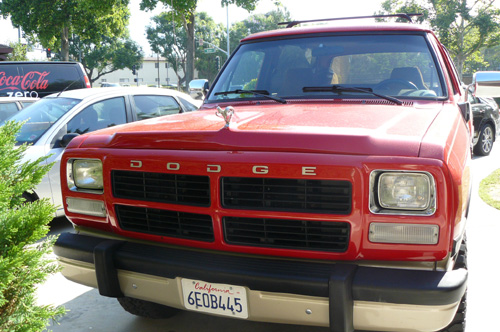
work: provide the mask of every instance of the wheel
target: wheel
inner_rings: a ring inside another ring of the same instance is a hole
[[[132,314],[138,316],[146,318],[155,319],[164,319],[169,318],[177,314],[181,310],[151,302],[133,298],[127,297],[122,297],[117,299],[123,309]]]
[[[465,321],[466,321],[465,317],[466,313],[467,301],[466,297],[467,295],[467,290],[466,292],[462,298],[458,309],[453,320],[448,327],[438,332],[464,332],[465,330]]]
[[[444,329],[438,332],[465,332],[466,320],[467,296],[467,289],[461,300],[460,304],[454,317],[451,323]],[[454,269],[464,268],[467,269],[467,250],[466,239],[465,234],[455,262]]]
[[[377,84],[374,88],[374,91],[377,92],[388,94],[394,94],[398,93],[402,90],[405,89],[409,89],[418,90],[418,87],[413,83],[405,80],[399,79],[386,79]]]
[[[479,135],[478,141],[474,147],[474,154],[478,155],[485,156],[489,155],[492,149],[494,137],[493,134],[493,129],[491,125],[487,124],[483,126]]]

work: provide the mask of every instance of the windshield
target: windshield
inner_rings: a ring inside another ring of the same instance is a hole
[[[64,98],[44,98],[25,108],[3,122],[0,125],[3,125],[5,121],[9,121],[13,120],[18,122],[27,121],[22,127],[16,138],[17,140],[17,145],[28,143],[34,144],[54,123],[76,105],[82,101],[78,99]]]
[[[303,38],[293,38],[244,44],[236,52],[216,83],[208,97],[208,101],[215,102],[228,99],[262,99],[266,95],[283,98],[369,98],[378,98],[382,95],[400,98],[437,98],[445,95],[429,45],[423,35],[388,35],[374,34],[372,35],[326,36]],[[315,88],[336,86],[336,89],[313,89]],[[257,91],[260,93],[245,93],[238,90]]]

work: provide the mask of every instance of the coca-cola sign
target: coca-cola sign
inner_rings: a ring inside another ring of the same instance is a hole
[[[3,92],[10,96],[20,97],[22,96],[33,97],[37,97],[38,95],[37,91],[44,90],[48,88],[49,83],[47,77],[51,73],[47,71],[39,72],[41,71],[30,71],[23,75],[8,75],[4,72],[0,70],[0,93]]]

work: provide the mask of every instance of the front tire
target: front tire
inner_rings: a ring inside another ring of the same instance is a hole
[[[489,155],[492,149],[494,140],[493,127],[489,124],[487,124],[483,126],[479,135],[478,141],[476,145],[474,147],[474,154],[482,156],[486,156]]]
[[[169,318],[177,314],[180,310],[178,309],[151,302],[143,300],[127,297],[122,297],[117,299],[123,309],[132,314],[141,317],[153,319],[164,319]]]
[[[454,317],[451,323],[444,329],[438,332],[465,332],[466,320],[467,298],[467,290],[466,290],[461,300],[460,304]],[[454,269],[458,269],[463,268],[467,269],[467,248],[465,235],[462,243],[455,262]]]

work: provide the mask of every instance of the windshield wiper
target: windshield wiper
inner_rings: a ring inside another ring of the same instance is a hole
[[[392,102],[398,105],[402,105],[403,103],[402,101],[396,98],[389,96],[376,93],[370,88],[364,87],[349,87],[338,85],[331,85],[333,86],[310,87],[304,87],[302,92],[357,92],[368,93],[378,97]]]
[[[214,94],[215,96],[219,95],[238,94],[246,94],[244,93],[252,94],[256,96],[262,97],[276,101],[280,103],[284,104],[288,103],[284,99],[270,95],[268,91],[264,90],[249,90],[238,89],[230,91],[218,92]]]

